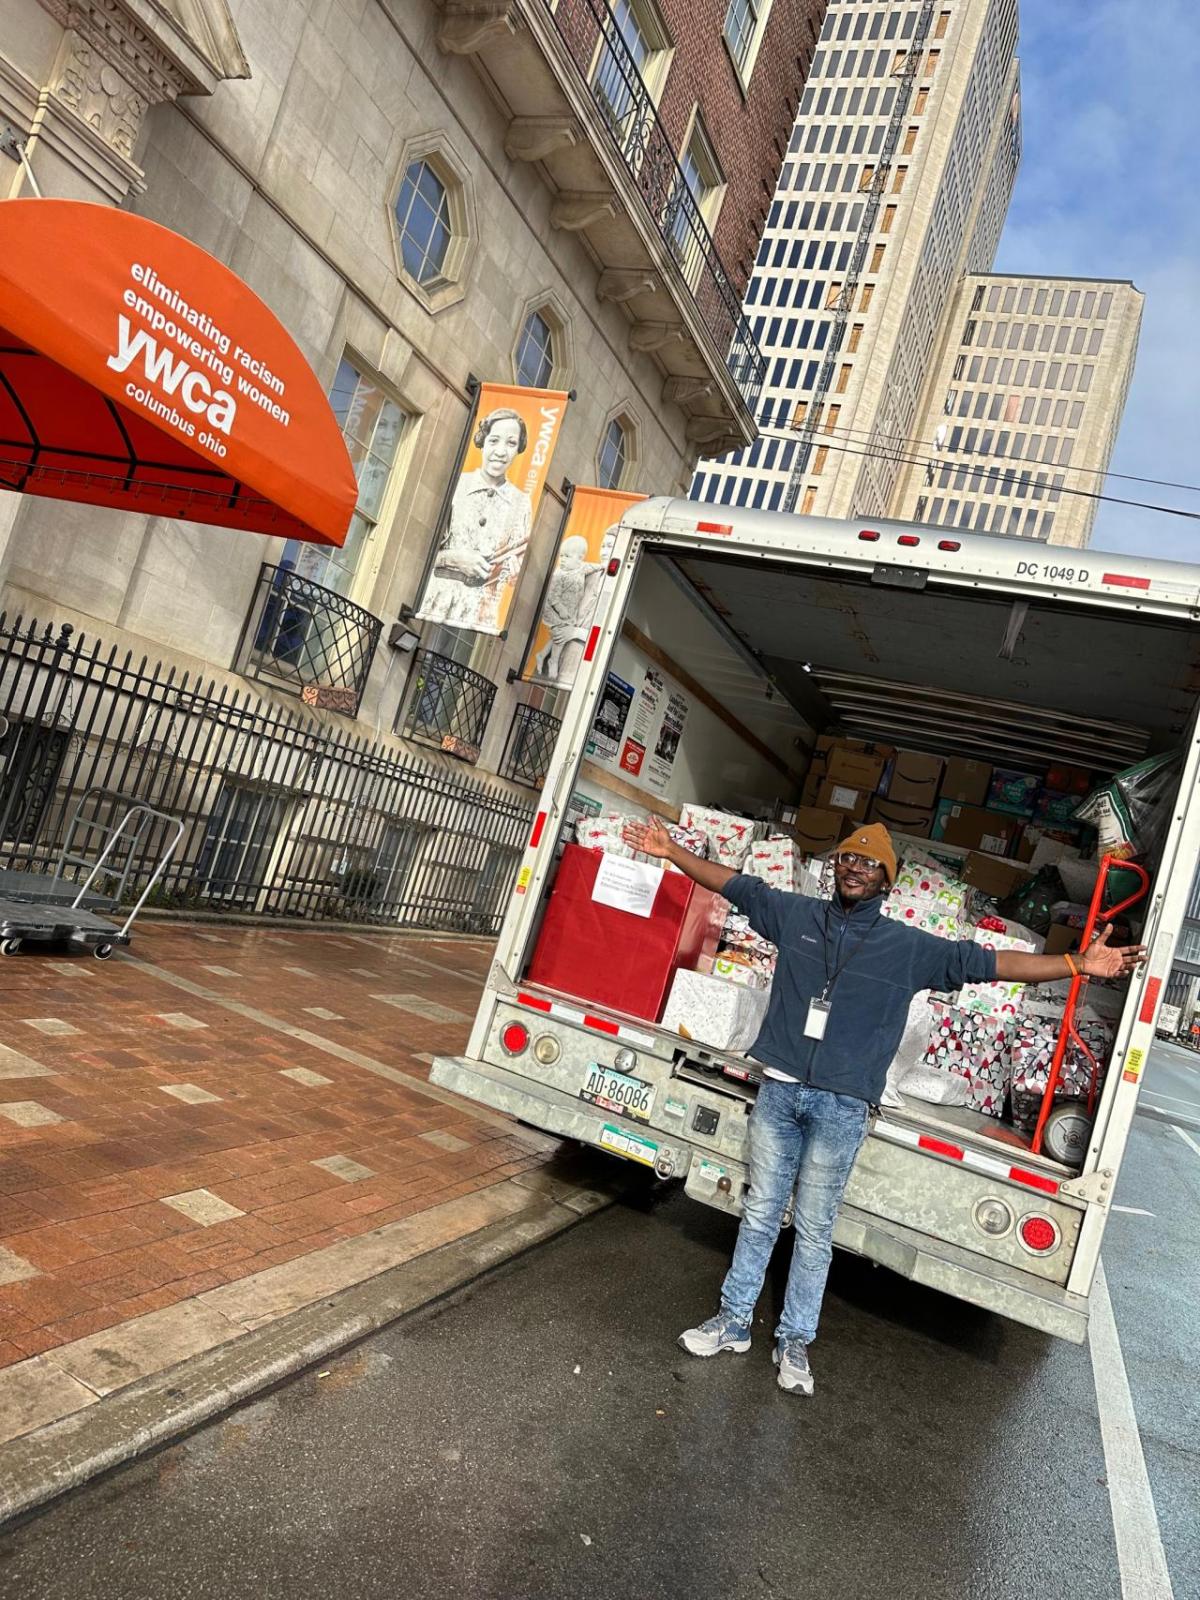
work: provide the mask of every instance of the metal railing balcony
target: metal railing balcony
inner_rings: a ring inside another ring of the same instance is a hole
[[[500,768],[500,775],[535,789],[541,789],[544,783],[562,720],[534,706],[523,704],[517,706],[511,724],[504,758]]]
[[[339,593],[294,572],[290,567],[262,564],[235,659],[235,670],[247,677],[284,687],[299,695],[306,704],[356,716],[381,633],[380,620]]]
[[[472,764],[477,762],[496,693],[496,685],[489,679],[454,660],[425,649],[419,649],[415,656],[412,688],[396,729],[403,736],[429,740],[447,752]]]
[[[590,96],[602,114],[611,137],[659,233],[686,280],[705,325],[751,413],[756,413],[766,374],[766,363],[741,307],[741,298],[724,266],[647,87],[617,22],[605,0],[545,0],[547,9]]]

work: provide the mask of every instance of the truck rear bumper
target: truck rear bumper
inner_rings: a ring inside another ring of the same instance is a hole
[[[915,1281],[1076,1344],[1085,1341],[1088,1322],[1088,1300],[985,1257],[844,1204],[835,1226],[834,1243]]]
[[[1077,1344],[1087,1337],[1088,1300],[957,1246],[844,1204],[834,1231],[834,1243],[926,1286]],[[660,1155],[669,1158],[673,1176],[688,1177],[688,1192],[720,1209],[738,1213],[742,1182],[735,1180],[724,1194],[697,1184],[695,1167],[710,1165],[678,1140],[612,1117],[562,1092],[505,1069],[463,1057],[437,1057],[430,1074],[434,1083],[560,1136],[575,1139],[616,1154],[630,1154],[604,1141],[607,1128],[649,1148],[631,1158],[653,1168]]]

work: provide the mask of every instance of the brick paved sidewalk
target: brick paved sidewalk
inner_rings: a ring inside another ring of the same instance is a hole
[[[24,955],[0,961],[0,1366],[6,1366],[502,1181],[546,1160],[554,1144],[427,1085],[430,1055],[462,1049],[491,951],[486,941],[141,923],[129,953],[102,964],[83,956]]]

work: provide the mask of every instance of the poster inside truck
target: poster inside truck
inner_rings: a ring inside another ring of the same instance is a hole
[[[736,913],[680,875],[637,863],[622,835],[628,816],[662,815],[685,845],[801,895],[831,893],[830,851],[858,820],[885,823],[902,861],[886,911],[936,935],[1011,949],[1068,954],[1110,915],[1122,938],[1148,943],[1151,961],[1129,984],[1072,983],[996,985],[919,996],[844,1203],[837,1241],[944,1289],[1078,1339],[1103,1226],[1195,856],[1195,673],[1200,664],[1200,571],[1172,564],[1091,558],[1051,577],[1033,573],[1022,542],[739,512],[714,525],[712,508],[652,500],[627,515],[466,1057],[438,1062],[439,1081],[686,1182],[694,1196],[736,1213],[745,1181],[745,1122],[759,1076],[751,1048],[765,1009],[776,954]]]

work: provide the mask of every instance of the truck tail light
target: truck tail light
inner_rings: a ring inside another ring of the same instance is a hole
[[[939,551],[946,552],[957,552],[961,550],[961,545],[959,541],[949,540],[940,540],[937,547]]]
[[[503,1029],[500,1036],[500,1042],[506,1054],[514,1057],[523,1053],[529,1045],[529,1031],[522,1023],[514,1021],[507,1024]]]
[[[877,542],[881,539],[879,532],[871,530],[864,530],[859,532],[858,537],[859,541],[872,542]]]
[[[1031,1254],[1044,1255],[1056,1248],[1059,1241],[1059,1229],[1049,1218],[1034,1214],[1022,1219],[1019,1229],[1019,1236],[1023,1245]]]
[[[907,547],[914,547],[920,545],[920,537],[912,534],[899,535],[897,541],[900,546]]]

